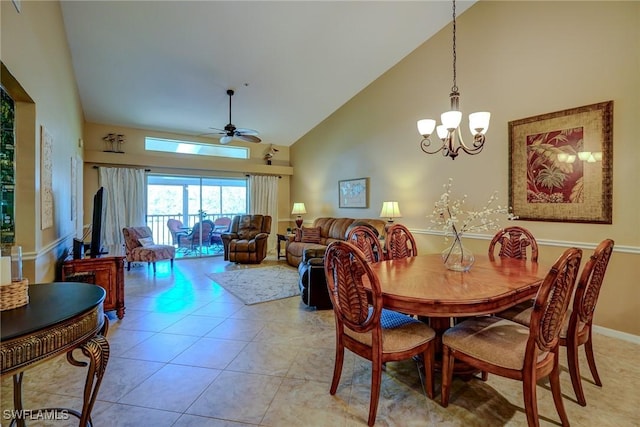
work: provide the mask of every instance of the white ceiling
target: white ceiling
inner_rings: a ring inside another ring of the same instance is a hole
[[[62,1],[62,10],[85,119],[89,122],[196,135],[208,132],[210,127],[223,128],[229,121],[227,89],[235,89],[231,120],[235,126],[258,130],[263,142],[289,146],[451,21],[451,2],[445,1]],[[458,15],[475,2],[465,1],[456,5]]]

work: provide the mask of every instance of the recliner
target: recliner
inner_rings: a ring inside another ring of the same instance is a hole
[[[271,229],[272,217],[267,215],[238,215],[233,218],[229,231],[221,235],[224,251],[224,259],[233,262],[251,264],[259,264],[267,256],[267,242]]]

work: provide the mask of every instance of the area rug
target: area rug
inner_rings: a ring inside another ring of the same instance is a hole
[[[208,277],[248,305],[281,299],[299,295],[300,293],[298,286],[298,270],[288,265],[267,265],[251,267],[246,266],[220,273],[216,273],[208,274]]]

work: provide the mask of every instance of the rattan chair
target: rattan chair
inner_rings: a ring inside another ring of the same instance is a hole
[[[432,370],[434,359],[434,342],[435,332],[427,325],[408,316],[382,308],[382,294],[378,278],[372,270],[364,254],[353,244],[343,241],[335,241],[328,246],[324,260],[324,265],[327,284],[335,315],[336,329],[336,347],[334,372],[330,390],[331,396],[336,394],[343,365],[345,348],[372,362],[371,390],[368,421],[371,427],[375,422],[382,378],[382,367],[384,363],[408,359],[421,354],[424,361],[426,392],[431,399],[434,393]],[[365,276],[370,289],[364,286]]]
[[[563,426],[568,426],[569,422],[563,405],[559,376],[559,353],[560,331],[573,293],[583,251],[574,247],[566,250],[549,271],[538,291],[531,317],[531,325],[527,327],[515,322],[493,316],[476,317],[466,320],[447,330],[442,336],[443,352],[442,392],[441,399],[442,406],[448,406],[451,387],[454,362],[457,359],[481,371],[521,381],[523,385],[524,405],[528,426],[539,426],[536,392],[536,383],[540,378],[549,377],[554,402]]]

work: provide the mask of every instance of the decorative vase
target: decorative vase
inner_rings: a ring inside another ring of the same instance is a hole
[[[463,245],[462,241],[459,235],[455,235],[453,241],[449,247],[442,252],[442,258],[446,268],[455,271],[462,271],[464,272],[469,271],[475,260],[473,253]]]

